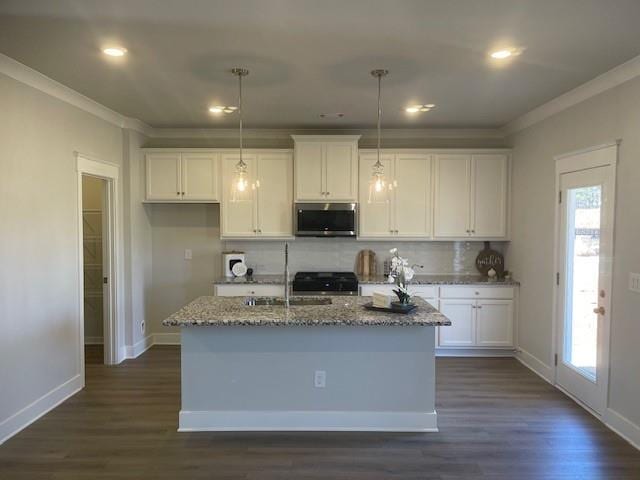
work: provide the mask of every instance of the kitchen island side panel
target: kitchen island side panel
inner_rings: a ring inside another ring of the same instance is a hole
[[[181,428],[198,430],[184,426],[182,417],[195,412],[243,412],[249,416],[254,412],[343,412],[361,413],[372,412],[399,414],[429,414],[435,422],[435,384],[434,327],[346,327],[342,326],[300,327],[204,327],[182,327],[182,397]],[[314,373],[319,370],[326,372],[326,388],[314,387]]]

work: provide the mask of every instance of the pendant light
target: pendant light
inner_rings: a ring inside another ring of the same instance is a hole
[[[243,120],[242,97],[242,78],[248,75],[249,71],[243,68],[232,68],[232,74],[238,77],[238,84],[239,88],[238,101],[239,127],[239,160],[235,166],[235,172],[231,187],[231,201],[235,202],[243,200],[248,193],[249,185],[247,166],[243,159]]]
[[[373,166],[369,189],[369,203],[388,202],[387,185],[384,173],[384,167],[381,161],[381,118],[382,114],[381,93],[381,81],[383,77],[387,75],[389,71],[385,69],[374,69],[370,74],[378,80],[378,97],[377,120],[377,160]]]

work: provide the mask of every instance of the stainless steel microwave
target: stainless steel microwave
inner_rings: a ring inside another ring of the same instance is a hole
[[[294,212],[295,230],[295,236],[320,237],[355,237],[357,233],[357,205],[354,203],[296,203]]]

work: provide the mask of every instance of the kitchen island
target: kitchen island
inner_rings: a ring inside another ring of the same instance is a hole
[[[450,321],[421,298],[413,298],[418,307],[407,315],[365,310],[364,305],[372,298],[335,296],[318,299],[319,306],[307,297],[293,297],[292,302],[305,302],[288,308],[280,304],[248,305],[243,297],[200,297],[165,320],[164,325],[181,327],[181,370],[182,403],[179,418],[179,431],[437,431],[437,415],[435,409],[435,362],[434,327],[450,325]],[[258,298],[255,303],[267,303]]]

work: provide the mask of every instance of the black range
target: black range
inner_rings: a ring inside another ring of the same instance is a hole
[[[354,272],[296,272],[292,285],[293,294],[302,295],[358,295],[358,279]]]

